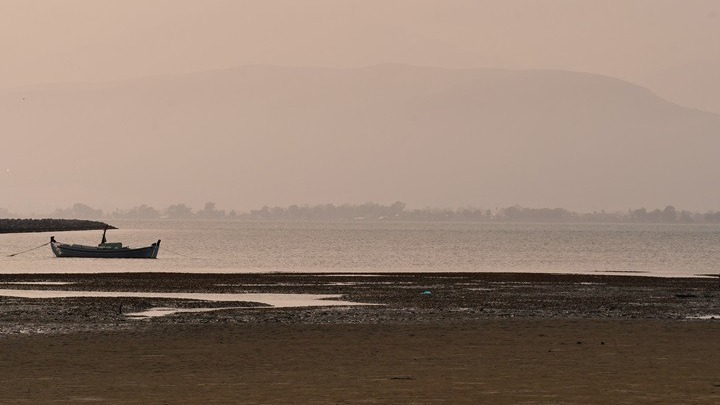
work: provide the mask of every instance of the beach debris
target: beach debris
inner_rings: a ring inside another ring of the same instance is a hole
[[[427,296],[431,296],[432,294],[432,292],[428,290],[421,292],[421,295]]]

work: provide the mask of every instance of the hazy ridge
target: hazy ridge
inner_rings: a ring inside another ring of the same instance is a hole
[[[196,206],[211,199],[221,206],[244,210],[263,205],[316,204],[326,201],[381,202],[405,201],[411,206],[479,206],[491,208],[520,204],[529,207],[562,206],[572,210],[624,210],[628,207],[676,205],[700,212],[720,208],[720,193],[714,177],[720,167],[716,156],[720,140],[720,116],[668,103],[642,87],[604,76],[560,71],[516,71],[493,69],[452,70],[394,65],[381,65],[357,69],[295,68],[253,66],[181,76],[157,77],[98,85],[39,86],[0,91],[0,130],[3,134],[0,158],[8,170],[0,178],[0,205],[15,211],[48,209],[81,201],[107,210],[144,203],[161,206],[183,201]]]

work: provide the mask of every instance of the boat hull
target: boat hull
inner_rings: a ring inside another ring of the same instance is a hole
[[[71,245],[50,241],[51,248],[56,257],[89,258],[117,258],[152,259],[156,258],[159,250],[160,242],[154,243],[151,246],[138,248],[105,248],[92,246],[78,245]]]

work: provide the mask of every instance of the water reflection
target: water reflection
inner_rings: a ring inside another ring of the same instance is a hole
[[[124,314],[129,317],[136,319],[144,319],[172,315],[178,313],[191,313],[206,312],[233,309],[254,308],[252,307],[232,307],[210,308],[176,308],[156,307],[143,311]]]
[[[713,314],[709,315],[704,315],[692,316],[688,316],[687,319],[709,320],[720,320],[720,314]]]
[[[47,281],[22,281],[20,282],[0,282],[0,284],[24,285],[65,285],[76,284],[73,282],[69,282]]]
[[[340,300],[341,294],[285,294],[263,293],[238,293],[234,294],[224,293],[166,293],[144,292],[116,292],[94,291],[68,291],[46,290],[22,290],[0,289],[0,296],[36,299],[71,298],[81,298],[85,297],[98,298],[150,298],[223,302],[252,302],[264,304],[276,308],[308,307],[323,306],[342,306],[373,305]]]

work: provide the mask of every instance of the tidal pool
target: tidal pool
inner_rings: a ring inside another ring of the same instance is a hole
[[[0,284],[23,285],[69,285],[74,284],[74,282],[70,282],[48,281],[20,281],[18,282],[0,282]]]
[[[178,313],[189,313],[208,312],[213,311],[233,309],[254,308],[259,308],[257,307],[232,307],[210,308],[176,308],[156,307],[148,309],[148,310],[124,314],[127,316],[134,319],[144,319],[172,315]]]
[[[238,293],[234,294],[220,293],[171,293],[83,291],[33,290],[22,290],[0,289],[0,296],[35,299],[80,298],[84,297],[101,298],[151,298],[224,302],[251,302],[264,304],[271,308],[313,307],[375,305],[370,304],[339,300],[341,294],[288,294],[266,293]],[[194,308],[190,309],[176,308],[155,308],[150,310],[126,315],[134,317],[163,316],[181,312],[200,312],[223,309],[236,309],[242,307],[230,307],[226,308]]]

